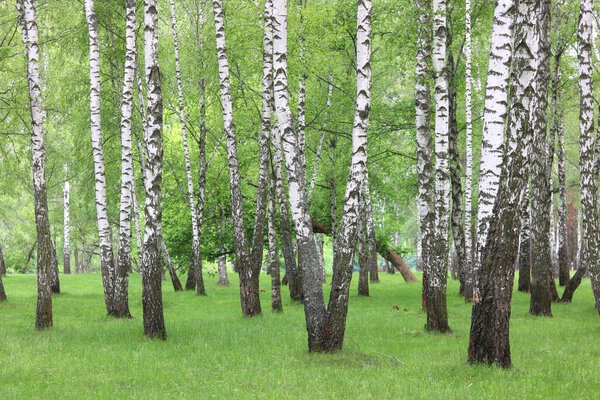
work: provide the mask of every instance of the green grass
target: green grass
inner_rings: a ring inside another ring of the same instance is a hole
[[[209,296],[201,298],[190,292],[174,293],[168,282],[164,283],[165,315],[169,337],[167,342],[146,340],[142,334],[140,282],[138,275],[132,276],[131,295],[133,320],[114,320],[104,316],[100,276],[92,274],[61,276],[62,294],[54,297],[54,329],[42,332],[34,331],[35,275],[10,275],[3,280],[10,300],[0,306],[0,399],[192,399],[370,399],[600,399],[600,319],[593,307],[593,298],[587,279],[577,293],[574,304],[553,304],[554,318],[535,318],[528,315],[529,296],[515,292],[511,325],[511,341],[514,366],[511,370],[466,364],[471,308],[457,294],[457,282],[451,282],[449,289],[449,314],[453,334],[437,335],[424,332],[424,315],[420,309],[420,284],[405,284],[399,275],[382,275],[382,283],[371,286],[371,298],[356,297],[356,278],[353,283],[344,351],[338,354],[308,355],[306,349],[306,335],[302,306],[289,302],[288,291],[284,287],[284,314],[271,314],[267,276],[261,278],[266,291],[260,294],[265,315],[255,318],[241,318],[237,285],[217,287],[212,284],[216,279],[206,276]]]

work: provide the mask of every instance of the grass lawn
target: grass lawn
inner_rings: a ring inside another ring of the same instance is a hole
[[[0,305],[0,399],[174,399],[178,398],[201,399],[462,399],[600,399],[600,318],[594,310],[589,280],[585,280],[571,305],[553,304],[554,318],[535,318],[528,315],[529,295],[515,292],[511,325],[511,342],[514,367],[510,370],[469,365],[466,361],[471,308],[457,294],[457,282],[449,282],[449,316],[453,334],[441,335],[426,333],[423,329],[425,316],[420,309],[420,284],[404,284],[400,275],[382,274],[382,283],[371,286],[371,298],[359,298],[356,294],[357,275],[353,282],[344,352],[337,354],[308,355],[306,349],[306,335],[302,305],[290,303],[287,287],[283,289],[284,313],[270,313],[269,278],[264,274],[261,283],[266,290],[261,296],[264,315],[254,318],[241,318],[236,275],[231,273],[232,287],[214,287],[215,277],[206,276],[208,297],[199,297],[191,292],[174,293],[168,281],[163,285],[168,341],[149,341],[142,336],[140,275],[133,275],[131,281],[132,320],[115,320],[105,317],[100,275],[61,275],[62,294],[54,297],[54,329],[38,333],[34,329],[36,293],[35,275],[11,275],[3,278],[9,301]]]

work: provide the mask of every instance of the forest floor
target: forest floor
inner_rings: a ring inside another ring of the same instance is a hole
[[[142,336],[140,275],[133,275],[131,281],[131,304],[133,320],[116,320],[105,317],[100,275],[61,275],[62,294],[54,296],[54,329],[38,333],[33,329],[36,297],[35,275],[11,275],[3,278],[9,301],[0,305],[0,399],[250,399],[504,399],[600,399],[600,318],[594,310],[589,280],[585,280],[575,296],[574,304],[553,304],[553,318],[536,318],[528,315],[529,295],[514,293],[511,327],[511,343],[514,367],[510,370],[470,365],[466,362],[471,307],[457,295],[458,283],[450,281],[448,301],[451,334],[440,335],[424,332],[425,317],[420,308],[420,284],[404,283],[400,275],[381,274],[382,282],[371,286],[371,298],[358,298],[354,276],[344,351],[337,354],[309,355],[306,349],[306,335],[302,305],[290,303],[287,287],[283,287],[284,313],[270,313],[269,278],[263,274],[261,283],[266,291],[261,294],[264,315],[254,318],[241,318],[236,274],[230,274],[231,287],[215,287],[216,276],[206,276],[208,297],[199,297],[192,292],[174,293],[169,281],[163,284],[165,315],[169,339],[165,342],[147,340]]]

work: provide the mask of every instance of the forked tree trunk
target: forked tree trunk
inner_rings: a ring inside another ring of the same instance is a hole
[[[471,32],[472,28],[471,23],[471,0],[466,0],[465,23],[465,114],[466,146],[465,187],[465,201],[464,206],[465,210],[464,229],[465,251],[465,258],[463,266],[464,280],[463,294],[467,302],[472,299],[473,287],[473,248],[472,244],[473,240],[472,203],[473,168],[472,103],[472,45]]]
[[[177,85],[178,105],[178,114],[180,122],[186,172],[188,196],[188,204],[191,214],[192,235],[190,265],[191,276],[195,278],[197,294],[205,294],[205,290],[203,280],[201,276],[202,272],[200,266],[200,230],[197,212],[190,157],[187,134],[186,116],[185,111],[179,51],[179,42],[177,30],[177,22],[175,0],[170,0],[171,19],[171,23],[174,46],[175,72]]]
[[[106,310],[109,315],[116,315],[114,298],[115,286],[115,269],[111,233],[108,217],[107,208],[106,181],[101,128],[100,105],[100,53],[98,41],[97,18],[95,13],[93,0],[85,0],[85,9],[88,28],[89,46],[90,54],[89,59],[90,93],[91,137],[94,162],[96,207],[100,249],[101,269]]]
[[[513,17],[515,0],[498,0],[495,7],[486,89],[486,96],[484,105],[483,130],[479,185],[477,244],[474,260],[473,302],[475,303],[481,299],[478,282],[481,254],[486,242],[488,226],[499,185],[503,153],[504,129],[505,118],[507,114],[508,96],[512,42]]]
[[[301,180],[305,179],[305,174],[299,170],[301,166],[298,150],[298,139],[294,130],[289,100],[287,77],[287,8],[285,0],[274,0],[274,27],[273,31],[274,55],[274,98],[278,128],[275,135],[275,146],[282,145],[288,174],[288,185],[290,206],[295,226],[298,252],[298,265],[302,275],[302,282],[304,306],[308,335],[308,345],[309,351],[323,351],[323,324],[325,317],[325,309],[321,282],[322,276],[319,259],[319,255],[312,229],[307,204],[306,184]]]
[[[353,253],[356,243],[361,200],[366,175],[367,155],[367,133],[371,100],[371,9],[372,5],[370,0],[359,0],[357,12],[356,57],[357,88],[356,93],[356,104],[352,135],[352,156],[343,209],[334,256],[332,282],[324,329],[324,344],[323,349],[327,351],[338,351],[342,349],[345,332],[350,282],[352,277],[352,265]]]
[[[514,66],[512,72],[511,102],[506,152],[504,156],[499,189],[491,215],[486,243],[482,253],[479,285],[480,297],[475,299],[473,308],[468,356],[471,363],[494,364],[507,368],[511,366],[509,338],[509,325],[514,276],[514,266],[519,240],[519,205],[525,194],[527,183],[527,176],[524,172],[528,161],[527,146],[527,136],[532,134],[529,125],[531,118],[531,103],[535,94],[534,86],[535,70],[535,42],[536,0],[523,0],[518,4],[516,20]]]
[[[63,187],[63,274],[71,274],[70,251],[70,185],[68,180],[65,180]],[[0,275],[3,275],[2,270],[3,270],[2,266],[3,262],[2,257],[0,251]],[[65,165],[65,172],[67,172],[67,169]]]
[[[537,6],[537,46],[536,59],[535,94],[532,110],[533,134],[531,153],[531,223],[531,288],[530,314],[541,316],[551,316],[552,288],[551,283],[553,279],[551,250],[549,238],[550,230],[551,193],[548,164],[548,159],[553,156],[554,151],[548,155],[547,123],[548,93],[550,44],[549,30],[550,20],[550,0],[540,0]]]
[[[36,223],[37,243],[37,286],[36,329],[44,329],[53,327],[52,312],[52,299],[50,285],[50,278],[52,254],[52,247],[48,214],[45,171],[44,130],[43,126],[45,117],[42,101],[41,85],[39,66],[38,27],[37,29],[35,0],[17,0],[17,6],[22,33],[26,63],[26,71],[29,93],[29,99],[31,122],[32,169],[34,196],[34,210]]]
[[[419,229],[418,251],[419,257],[418,261],[423,271],[423,282],[422,299],[423,309],[427,308],[427,298],[428,278],[431,266],[433,232],[435,215],[434,208],[433,147],[432,135],[430,126],[431,114],[431,93],[430,86],[432,25],[431,24],[431,0],[418,0],[417,5],[419,15],[417,29],[416,79],[415,88],[416,142],[418,190]]]
[[[158,13],[156,0],[144,0],[144,14],[145,72],[147,88],[147,126],[144,133],[146,146],[145,192],[146,196],[145,207],[145,220],[144,247],[141,270],[142,274],[142,297],[144,328],[145,336],[166,340],[167,335],[164,321],[161,279],[162,270],[160,256],[160,245],[162,212],[161,193],[162,181],[163,149],[162,145],[163,111],[161,80],[158,58]]]
[[[133,95],[136,53],[136,0],[128,0],[126,4],[126,54],[124,68],[123,90],[121,97],[121,183],[119,225],[119,243],[114,297],[115,305],[115,317],[131,318],[128,300],[129,273],[131,269],[131,218],[133,190],[132,130]]]
[[[435,135],[435,153],[436,157],[435,166],[435,225],[430,266],[425,284],[427,301],[426,306],[427,316],[426,329],[439,332],[451,331],[448,322],[446,300],[448,261],[449,196],[450,192],[449,159],[449,87],[447,65],[447,41],[446,0],[434,0],[433,5],[433,62],[435,77]]]
[[[241,180],[237,152],[236,131],[233,119],[233,106],[230,91],[229,69],[226,48],[226,42],[224,24],[224,13],[222,0],[213,0],[214,22],[216,37],[216,45],[219,68],[220,92],[223,119],[230,179],[231,206],[233,221],[234,240],[236,252],[236,264],[239,269],[240,285],[241,308],[244,316],[254,316],[261,313],[258,282],[253,275],[252,260],[249,251],[244,222],[243,200],[241,190]]]

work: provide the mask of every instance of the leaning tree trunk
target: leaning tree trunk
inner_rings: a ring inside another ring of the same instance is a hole
[[[535,95],[534,85],[535,71],[534,47],[535,43],[536,0],[523,0],[518,4],[515,37],[515,51],[512,75],[511,102],[507,142],[500,179],[500,185],[489,222],[489,229],[485,246],[482,253],[479,286],[480,296],[474,300],[468,354],[470,363],[495,364],[508,369],[511,365],[509,338],[509,325],[514,276],[514,265],[519,243],[519,204],[525,195],[527,183],[527,175],[524,171],[528,161],[527,136],[532,134],[528,123],[531,119],[531,103]],[[512,25],[512,17],[506,21]],[[486,113],[494,111],[486,109]]]
[[[161,236],[160,245],[161,253],[167,270],[169,273],[172,283],[175,292],[179,291],[183,291],[183,287],[176,274],[176,272],[171,258],[166,245],[163,238]]]
[[[51,328],[53,324],[52,315],[52,300],[50,284],[50,279],[52,255],[52,247],[48,214],[45,169],[44,130],[43,126],[45,117],[42,101],[41,84],[39,66],[38,27],[37,29],[35,0],[17,0],[17,6],[22,33],[26,63],[26,73],[28,85],[31,122],[32,169],[34,196],[34,210],[36,223],[37,243],[37,288],[36,329],[42,329]]]
[[[179,43],[177,29],[177,22],[175,0],[170,0],[172,34],[174,43],[175,74],[177,84],[178,106],[178,113],[180,122],[186,172],[188,194],[188,205],[190,209],[191,215],[192,235],[190,269],[193,277],[195,277],[197,294],[205,295],[205,288],[203,283],[203,279],[199,279],[199,276],[202,272],[200,268],[200,235],[192,173],[189,149],[187,135],[187,130],[182,81],[179,51]]]
[[[431,251],[432,251],[426,285],[426,308],[427,316],[426,329],[441,332],[446,332],[450,330],[448,323],[446,300],[448,260],[449,197],[450,193],[449,160],[449,87],[447,65],[447,37],[446,0],[434,0],[433,5],[434,22],[433,27],[434,34],[433,41],[433,62],[435,77],[435,153],[436,157],[435,166],[436,179],[435,184],[435,225]]]
[[[481,299],[477,280],[482,250],[486,242],[488,226],[497,192],[503,156],[504,121],[507,114],[508,94],[512,42],[513,12],[515,0],[499,0],[496,5],[494,14],[485,101],[484,106],[482,147],[481,156],[479,186],[478,213],[477,246],[474,259],[473,303]]]
[[[551,199],[552,192],[549,186],[550,181],[548,175],[548,157],[553,157],[553,153],[548,155],[547,118],[549,69],[550,41],[549,34],[550,0],[541,0],[537,8],[537,23],[538,39],[536,57],[535,95],[532,109],[533,135],[531,150],[531,222],[531,251],[532,257],[531,261],[530,314],[542,316],[552,316],[551,309],[552,295],[551,291],[552,267],[551,249],[549,240]]]
[[[340,223],[334,257],[332,283],[324,330],[324,350],[329,351],[340,351],[343,345],[348,307],[349,288],[352,275],[352,264],[353,252],[356,242],[362,192],[362,187],[365,183],[367,159],[367,134],[369,113],[371,105],[371,10],[372,5],[370,0],[359,0],[357,14],[356,55],[357,84],[356,103],[352,135],[352,155],[348,181],[346,187],[344,206]]]
[[[115,306],[115,316],[125,318],[131,317],[128,300],[129,271],[131,270],[131,217],[133,189],[132,129],[133,96],[136,53],[136,0],[128,0],[126,4],[126,54],[124,68],[123,90],[121,98],[121,183],[119,225],[119,245],[114,296]]]
[[[85,8],[88,31],[90,54],[89,59],[90,93],[91,137],[94,163],[96,207],[98,229],[99,235],[101,268],[104,291],[105,306],[109,315],[116,315],[114,298],[115,286],[115,271],[111,232],[108,218],[107,207],[106,180],[103,150],[103,143],[101,129],[100,104],[100,53],[98,41],[97,18],[95,13],[93,0],[85,0]]]
[[[282,145],[288,174],[288,185],[290,205],[295,227],[298,252],[298,263],[302,276],[302,284],[305,315],[308,333],[308,345],[309,351],[323,351],[323,323],[325,319],[325,311],[322,286],[322,274],[319,257],[319,253],[311,227],[311,221],[308,211],[305,178],[305,173],[301,169],[300,156],[298,152],[298,140],[294,130],[289,100],[287,77],[287,8],[285,0],[274,0],[274,26],[273,30],[274,56],[274,98],[278,127],[275,134],[275,146]]]
[[[417,33],[416,77],[415,90],[416,138],[418,192],[419,226],[419,262],[423,271],[423,290],[422,295],[423,309],[427,308],[427,297],[428,279],[431,262],[434,221],[435,217],[434,210],[434,182],[432,161],[433,144],[430,123],[431,115],[430,108],[431,96],[430,92],[431,48],[432,33],[431,18],[431,0],[419,0],[417,4],[419,15]]]
[[[71,274],[70,251],[70,185],[68,180],[65,180],[63,187],[63,274]],[[2,275],[2,266],[3,260],[0,260],[0,275]],[[66,165],[65,167],[65,173],[67,170]]]
[[[144,132],[146,147],[146,163],[144,184],[146,197],[145,206],[145,220],[144,247],[141,270],[142,274],[142,297],[144,328],[145,336],[166,340],[167,335],[164,321],[161,279],[162,270],[160,256],[160,247],[162,212],[161,193],[162,181],[163,149],[162,144],[163,112],[161,78],[158,60],[158,13],[156,0],[144,0],[145,73],[147,88],[147,124]]]
[[[570,302],[584,275],[589,271],[596,300],[596,309],[600,308],[600,304],[597,294],[600,276],[598,269],[600,265],[598,261],[598,246],[597,193],[598,180],[594,162],[594,131],[593,127],[594,121],[593,76],[591,60],[592,9],[593,5],[592,0],[580,0],[580,16],[578,30],[579,91],[580,99],[579,129],[580,137],[580,157],[579,166],[580,170],[581,204],[582,213],[580,257],[578,269],[569,282],[562,297],[563,301]]]
[[[252,260],[248,250],[248,244],[245,231],[243,203],[241,188],[241,180],[237,152],[236,131],[233,119],[233,106],[230,91],[229,69],[226,48],[226,42],[224,24],[224,13],[222,0],[213,0],[214,22],[216,34],[216,44],[219,68],[220,91],[224,128],[225,132],[230,181],[231,204],[234,232],[234,238],[236,253],[236,262],[239,269],[241,305],[243,316],[253,316],[261,313],[258,282],[253,276]]]
[[[466,145],[465,188],[465,196],[464,211],[465,215],[464,224],[465,258],[463,267],[464,281],[463,294],[466,301],[472,300],[473,286],[473,250],[472,241],[473,236],[472,205],[473,168],[472,103],[472,47],[471,32],[472,28],[471,23],[471,0],[466,0],[465,23],[465,115]]]

